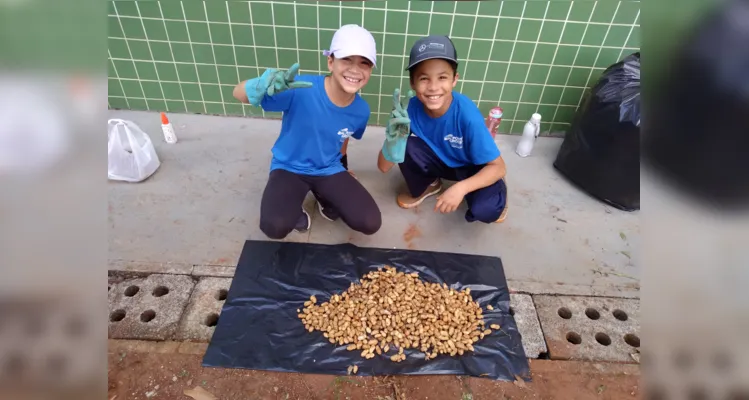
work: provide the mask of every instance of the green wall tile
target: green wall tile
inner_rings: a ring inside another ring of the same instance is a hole
[[[289,26],[291,27],[296,26],[295,19],[295,8],[293,4],[273,3],[272,6],[273,17],[272,24],[280,26]]]
[[[433,12],[449,13],[453,13],[456,6],[454,2],[444,1],[435,1],[433,4]],[[387,2],[387,4],[398,4],[398,1],[390,1],[392,2]]]
[[[165,99],[170,100],[182,100],[183,98],[180,84],[176,83],[165,82],[160,86],[163,88],[164,94]]]
[[[114,109],[126,109],[131,108],[128,103],[128,101],[124,98],[117,97],[113,97],[113,95],[109,95],[111,96],[108,99],[109,105]]]
[[[430,21],[430,15],[423,13],[412,13],[409,17],[409,22],[407,28],[407,33],[414,35],[424,36],[428,35],[429,31]]]
[[[297,30],[293,28],[277,27],[275,28],[276,42],[278,47],[285,48],[297,48],[297,39],[296,41]]]
[[[130,109],[137,110],[148,110],[152,109],[149,106],[148,102],[144,99],[131,98],[127,100],[129,101]]]
[[[487,62],[475,61],[471,61],[465,64],[464,71],[464,78],[468,80],[482,81],[487,68]]]
[[[472,60],[489,60],[489,56],[491,52],[492,48],[492,42],[488,41],[484,41],[474,40],[470,47],[470,52],[467,57]]]
[[[347,8],[342,10],[341,13],[342,24],[355,24],[361,26],[362,22],[363,11],[360,9],[351,9]]]
[[[476,14],[478,8],[479,2],[477,1],[458,1],[456,7],[456,13],[461,14]]]
[[[221,103],[222,99],[221,92],[218,85],[212,84],[201,84],[200,87],[203,93],[203,96],[206,102],[217,102]]]
[[[210,37],[212,44],[221,44],[232,45],[232,34],[230,25],[222,23],[220,24],[213,23],[209,25]]]
[[[271,26],[254,26],[254,41],[256,46],[270,47],[275,47],[276,45],[274,34],[274,28]]]
[[[540,102],[541,94],[543,90],[543,86],[530,85],[526,85],[522,93],[520,100],[522,102],[528,102],[535,103]]]
[[[562,35],[563,30],[566,28],[566,24],[562,22],[552,21],[545,21],[541,30],[540,42],[558,43]]]
[[[568,20],[573,21],[583,22],[587,22],[590,18],[594,8],[596,6],[596,2],[575,1],[570,12]]]
[[[153,54],[153,59],[159,61],[173,61],[171,48],[170,47],[170,43],[164,42],[149,42],[148,44]]]
[[[181,2],[165,1],[160,1],[159,3],[161,7],[161,11],[163,12],[163,18],[168,19],[176,19],[180,20],[184,19],[184,14],[182,13]]]
[[[545,18],[547,8],[549,5],[547,1],[530,1],[526,3],[524,18]]]
[[[567,78],[571,70],[571,67],[553,66],[550,71],[547,84],[552,85],[565,85],[567,81]]]
[[[151,59],[151,54],[148,43],[145,41],[127,40],[127,46],[129,47],[132,58],[138,60],[147,60]]]
[[[628,35],[632,28],[628,26],[611,26],[605,41],[603,43],[604,46],[623,47],[626,45]]]
[[[204,3],[196,1],[186,1],[181,3],[184,10],[185,19],[189,20],[198,21],[206,21],[206,16],[204,10]]]
[[[479,14],[489,17],[496,17],[500,15],[500,8],[504,2],[494,1],[479,1]]]
[[[558,20],[566,20],[568,13],[572,8],[573,2],[563,1],[550,1],[549,7],[546,16],[547,19]]]
[[[563,88],[554,86],[545,86],[541,98],[541,103],[550,104],[558,104],[561,99]]]
[[[618,11],[613,21],[614,23],[629,24],[633,24],[638,22],[637,17],[639,14],[640,6],[640,2],[622,1]]]
[[[212,22],[228,22],[229,18],[226,10],[227,2],[213,1],[209,1],[205,3],[207,12],[207,19]]]
[[[579,45],[583,39],[586,29],[585,29],[587,25],[579,23],[567,23],[563,35],[562,33],[561,43],[568,44]]]
[[[207,112],[205,111],[207,105],[201,101],[197,102],[187,102],[187,108],[188,112],[192,113],[201,114],[206,114]]]
[[[141,20],[136,18],[130,18],[120,17],[119,22],[122,28],[125,37],[132,39],[146,39],[146,34],[141,23]]]
[[[465,16],[459,15],[454,17],[454,25],[452,29],[452,36],[456,37],[471,38],[473,33],[475,17]]]
[[[162,20],[143,19],[142,22],[145,27],[145,31],[149,40],[168,40],[167,33],[166,29],[164,25],[164,21]]]
[[[136,61],[134,64],[137,71],[139,79],[148,80],[158,80],[155,65],[151,62],[145,62]]]
[[[195,57],[195,63],[202,63],[213,64],[215,61],[213,55],[213,47],[208,44],[194,44],[190,46]]]
[[[521,23],[520,20],[503,18],[500,17],[496,35],[495,38],[498,39],[510,40],[514,41],[516,38]]]
[[[538,41],[539,33],[542,27],[542,22],[535,20],[523,20],[521,24],[517,39],[523,41],[529,41],[534,42]]]
[[[542,65],[530,65],[530,66],[527,78],[527,83],[538,84],[542,85],[546,83],[546,78],[549,73],[550,67]]]
[[[609,25],[588,25],[587,30],[584,35],[581,43],[585,45],[600,46],[603,42],[606,35],[609,30]]]
[[[159,77],[163,81],[178,81],[177,70],[175,64],[167,63],[159,62],[161,63],[156,63],[156,67]]]
[[[161,90],[161,86],[159,82],[150,82],[141,82],[143,88],[143,92],[146,98],[160,99],[164,99],[165,97]]]
[[[185,22],[175,21],[165,21],[166,29],[170,41],[180,41],[185,42],[189,41],[188,38],[187,26]]]
[[[619,3],[615,1],[599,1],[596,5],[595,9],[593,13],[591,21],[593,22],[608,23],[612,22]]]
[[[531,62],[535,48],[535,44],[531,43],[522,43],[520,42],[515,44],[515,48],[512,54],[512,62],[519,63],[526,63]]]
[[[143,98],[143,90],[141,87],[141,82],[136,81],[132,80],[122,80],[120,81],[125,96],[129,98],[135,97],[138,98]]]
[[[209,32],[207,23],[199,22],[188,22],[187,26],[189,34],[189,40],[194,43],[210,43]]]
[[[493,39],[495,34],[495,29],[498,29],[498,18],[482,17],[481,16],[476,19],[475,28],[473,36],[475,38],[489,39]]]
[[[525,7],[526,2],[518,1],[508,1],[503,3],[502,8],[502,12],[501,17],[522,17]]]
[[[124,96],[124,93],[119,79],[109,77],[108,82],[108,95],[111,96]]]
[[[542,43],[537,45],[533,60],[533,63],[544,64],[551,64],[554,60],[555,54],[558,46],[553,44],[544,44]]]
[[[432,2],[430,1],[411,1],[410,3],[410,7],[411,11],[423,11],[428,12],[431,10],[432,6]]]
[[[321,50],[328,48],[334,32],[342,24],[355,23],[373,31],[377,46],[379,64],[362,93],[373,112],[370,123],[386,123],[392,90],[397,87],[407,90],[409,85],[407,72],[403,70],[410,47],[421,36],[452,33],[460,61],[458,90],[473,99],[483,114],[499,103],[506,111],[500,131],[517,133],[533,112],[542,112],[543,130],[563,131],[568,128],[581,96],[596,82],[603,70],[623,57],[639,49],[640,33],[637,27],[640,2],[489,1],[441,2],[295,2],[289,1],[215,2],[120,1],[108,3],[108,43],[110,56],[108,89],[110,107],[176,112],[278,117],[279,113],[264,113],[259,109],[236,103],[231,92],[238,81],[258,76],[267,68],[285,68],[298,61],[304,74],[328,70]]]

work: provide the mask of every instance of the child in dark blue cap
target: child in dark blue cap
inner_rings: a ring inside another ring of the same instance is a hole
[[[418,40],[411,49],[408,68],[411,87],[415,93],[404,108],[401,104],[397,88],[394,94],[394,109],[386,131],[386,139],[378,159],[378,167],[383,172],[389,171],[397,163],[407,183],[408,192],[397,194],[397,204],[403,208],[416,207],[429,197],[441,193],[443,179],[457,182],[438,196],[435,211],[446,213],[455,211],[465,198],[469,207],[465,217],[468,222],[479,221],[487,223],[503,222],[507,214],[507,188],[504,180],[506,168],[500,152],[485,124],[483,116],[475,104],[467,97],[453,90],[458,80],[457,68],[458,64],[457,53],[451,40],[446,36],[430,36]]]

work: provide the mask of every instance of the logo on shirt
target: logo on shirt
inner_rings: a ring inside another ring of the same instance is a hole
[[[456,149],[462,149],[463,147],[463,138],[461,137],[455,136],[451,134],[449,134],[444,137],[444,141],[449,142],[450,146]]]
[[[340,130],[337,133],[340,139],[340,142],[343,142],[355,133],[347,128],[344,128]]]

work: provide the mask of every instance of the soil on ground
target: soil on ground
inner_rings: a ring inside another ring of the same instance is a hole
[[[451,375],[447,376],[405,376],[371,377],[319,375],[201,367],[202,356],[197,354],[128,352],[120,349],[110,349],[108,356],[109,368],[108,372],[109,400],[168,399],[191,400],[182,392],[200,386],[220,400],[252,400],[256,399],[305,400],[327,399],[342,400],[412,400],[557,399],[639,399],[639,371],[631,365],[590,363],[566,361],[531,360],[532,382],[498,382],[485,379]]]

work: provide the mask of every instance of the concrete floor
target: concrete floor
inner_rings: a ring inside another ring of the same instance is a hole
[[[555,170],[552,164],[562,140],[555,138],[539,138],[532,156],[524,159],[513,153],[518,136],[498,136],[497,141],[508,167],[509,213],[506,223],[490,225],[464,222],[465,205],[456,213],[445,215],[432,212],[434,197],[415,210],[402,210],[395,203],[395,194],[404,184],[397,168],[384,175],[376,169],[376,156],[383,140],[384,128],[370,126],[362,141],[353,141],[349,148],[350,168],[373,195],[383,214],[383,228],[371,237],[352,232],[343,222],[330,223],[318,216],[313,199],[309,195],[306,207],[313,217],[311,230],[305,234],[292,233],[286,241],[329,243],[350,242],[360,246],[415,249],[501,256],[511,289],[525,292],[634,297],[639,297],[640,265],[638,261],[640,233],[639,213],[626,213],[608,206],[577,189]],[[154,140],[162,165],[149,180],[136,184],[109,181],[109,257],[112,262],[126,261],[234,266],[246,239],[266,240],[258,227],[261,196],[266,182],[271,155],[270,150],[280,128],[280,121],[231,117],[174,114],[169,116],[180,142],[174,145],[164,143],[158,113],[110,110],[109,117],[134,121]]]

